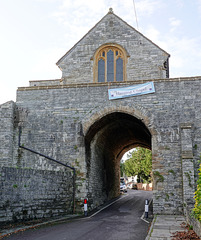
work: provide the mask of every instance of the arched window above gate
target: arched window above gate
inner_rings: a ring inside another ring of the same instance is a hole
[[[117,45],[105,45],[103,46],[97,50],[94,56],[94,82],[119,82],[126,81],[126,69],[127,57],[128,57],[125,50],[121,47]]]

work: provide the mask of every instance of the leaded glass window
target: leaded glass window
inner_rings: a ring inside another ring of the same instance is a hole
[[[96,58],[97,64],[97,73],[96,71],[97,76],[96,81],[101,82],[116,82],[124,81],[125,79],[125,57],[123,53],[123,51],[116,47],[112,46],[113,47],[108,46],[103,48],[98,52],[96,56],[98,57]]]
[[[98,82],[105,82],[105,61],[102,59],[101,58],[98,62]]]
[[[118,58],[116,62],[116,81],[123,81],[123,60],[120,58]]]
[[[107,54],[107,82],[113,82],[114,80],[114,52],[111,50],[109,50]]]

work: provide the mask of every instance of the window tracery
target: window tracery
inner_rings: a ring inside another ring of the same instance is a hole
[[[95,56],[95,67],[94,76],[95,82],[118,82],[125,81],[126,79],[126,61],[125,54],[123,50],[116,46],[111,46],[107,45],[109,46],[105,46],[98,50],[98,51]]]

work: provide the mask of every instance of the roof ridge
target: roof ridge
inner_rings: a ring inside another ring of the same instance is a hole
[[[73,48],[87,36],[100,22],[109,14],[114,14],[114,13],[109,11],[109,12],[100,19],[87,33],[77,42],[73,45],[74,46],[70,48],[57,62],[56,65],[58,65],[61,60],[68,54],[72,51]]]
[[[124,22],[127,26],[131,28],[140,35],[144,38],[146,39],[154,45],[161,50],[170,57],[170,54],[168,53],[153,42],[148,38],[142,34],[142,33],[137,30],[132,26],[125,21],[117,15],[114,13],[112,8],[109,8],[109,12],[100,19],[86,34],[77,42],[57,61],[56,65],[58,66],[58,65],[62,60],[62,59],[70,53],[76,46],[77,45],[94,29],[101,21],[109,15],[111,14],[113,15],[121,21]]]

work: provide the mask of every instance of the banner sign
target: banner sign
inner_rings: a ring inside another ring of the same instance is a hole
[[[124,98],[134,96],[146,94],[153,93],[155,92],[155,90],[153,82],[150,82],[146,83],[133,86],[126,87],[122,88],[110,89],[108,91],[109,96],[109,100],[117,99],[122,98]]]

